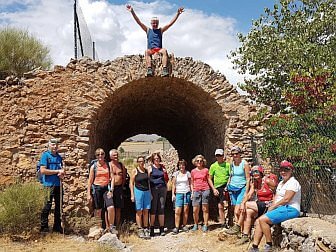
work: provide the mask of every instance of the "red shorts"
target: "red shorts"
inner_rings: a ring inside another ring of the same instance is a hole
[[[162,48],[151,48],[153,49],[149,49],[151,55],[159,52]]]

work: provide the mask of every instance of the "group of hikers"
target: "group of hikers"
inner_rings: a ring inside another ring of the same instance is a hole
[[[272,251],[271,225],[293,218],[298,217],[300,212],[301,187],[298,181],[293,177],[294,167],[291,163],[285,160],[280,163],[280,183],[277,176],[271,173],[270,169],[265,169],[259,165],[251,167],[249,163],[241,157],[242,151],[237,145],[226,152],[232,156],[229,163],[223,149],[215,149],[215,155],[216,161],[207,168],[207,162],[203,155],[196,155],[191,162],[194,167],[191,172],[187,170],[187,160],[179,159],[175,172],[171,175],[172,189],[172,199],[175,209],[175,226],[172,230],[173,235],[183,232],[202,230],[207,233],[209,224],[209,203],[210,197],[214,197],[217,205],[220,224],[228,235],[240,235],[237,244],[243,244],[251,240],[251,227],[255,228],[252,246],[249,251],[259,251],[258,247],[264,235],[267,241],[263,251]],[[161,236],[165,235],[165,216],[168,176],[159,153],[154,153],[148,158],[142,156],[136,157],[137,165],[130,175],[129,185],[131,201],[134,202],[136,222],[138,227],[138,236],[145,239],[149,239],[155,235],[156,216],[159,224],[159,232]],[[127,170],[123,164],[119,162],[118,151],[114,149],[110,150],[108,158],[102,148],[98,148],[95,152],[96,159],[90,163],[87,190],[87,200],[89,205],[94,205],[95,215],[100,217],[102,221],[101,227],[114,234],[118,234],[117,228],[121,222],[121,213],[124,206],[124,189],[126,185]],[[64,230],[61,222],[62,192],[62,180],[65,174],[62,157],[57,152],[58,140],[50,139],[48,151],[42,154],[39,164],[39,172],[42,178],[42,183],[49,191],[48,198],[41,214],[41,232],[49,232],[48,219],[53,200],[55,202],[53,231],[62,233]],[[169,76],[167,50],[162,47],[162,34],[172,26],[185,8],[179,8],[173,19],[165,27],[159,28],[159,21],[157,17],[151,18],[151,29],[143,24],[135,13],[131,5],[125,6],[137,23],[147,33],[147,48],[145,55],[147,70],[147,76],[153,76],[153,70],[151,64],[151,56],[157,53],[162,54],[162,77]],[[193,224],[191,228],[187,226],[190,206],[193,212]],[[234,225],[229,226],[229,213],[232,208],[234,220]],[[201,226],[199,219],[200,211],[202,211],[203,221]]]
[[[298,181],[293,177],[294,167],[290,162],[285,160],[280,163],[280,180],[278,184],[278,177],[271,173],[270,169],[265,169],[259,165],[251,167],[249,163],[241,157],[242,151],[240,147],[234,146],[228,152],[231,158],[225,157],[223,149],[215,149],[215,155],[216,161],[207,168],[207,162],[203,155],[196,155],[191,162],[194,167],[190,173],[187,169],[187,160],[179,159],[176,169],[171,177],[172,185],[172,200],[175,205],[175,226],[172,230],[173,235],[181,232],[196,231],[200,229],[204,232],[208,232],[209,210],[209,201],[211,196],[217,201],[219,219],[221,226],[228,235],[240,235],[237,244],[243,244],[251,240],[251,227],[255,227],[252,246],[249,251],[258,251],[258,245],[264,235],[266,240],[264,251],[272,251],[271,226],[292,218],[298,217],[300,212],[301,187]],[[154,229],[157,216],[159,225],[159,234],[162,236],[166,234],[165,223],[165,213],[167,190],[167,184],[170,178],[165,168],[159,153],[154,153],[148,157],[138,156],[136,167],[130,174],[129,187],[132,201],[136,211],[137,234],[140,238],[149,239],[155,235]],[[102,221],[102,228],[114,234],[118,234],[117,228],[120,224],[121,212],[124,207],[124,196],[123,189],[126,181],[127,169],[118,159],[118,150],[112,149],[109,153],[109,163],[102,147],[95,150],[95,159],[90,163],[87,193],[88,204],[94,204],[95,215],[100,217]],[[49,142],[49,149],[42,154],[40,162],[43,185],[49,189],[49,196],[41,215],[41,232],[48,232],[48,217],[53,199],[55,200],[54,226],[52,231],[63,232],[60,215],[61,211],[62,179],[65,175],[62,158],[57,151],[58,141],[52,138]],[[188,224],[189,206],[192,206],[194,224],[190,228]],[[234,211],[234,225],[229,226],[228,217],[229,207]],[[199,221],[200,209],[203,215],[203,223]]]

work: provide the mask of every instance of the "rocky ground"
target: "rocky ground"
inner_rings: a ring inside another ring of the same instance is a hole
[[[168,232],[166,236],[156,236],[149,240],[144,240],[140,239],[134,234],[123,234],[120,238],[126,245],[128,249],[124,251],[144,252],[142,251],[154,252],[158,251],[162,252],[169,251],[188,251],[192,252],[203,251],[203,252],[210,251],[246,251],[248,245],[240,246],[235,246],[234,244],[238,238],[234,237],[228,237],[223,241],[218,240],[218,235],[221,230],[214,225],[210,225],[210,232],[204,233],[201,231],[184,233],[180,233],[177,235]],[[114,249],[99,246],[97,242],[88,240],[80,236],[50,234],[44,237],[40,237],[33,241],[27,242],[14,242],[4,238],[0,239],[0,252],[25,251],[33,252],[40,251],[78,251],[82,252],[91,251],[119,251]]]

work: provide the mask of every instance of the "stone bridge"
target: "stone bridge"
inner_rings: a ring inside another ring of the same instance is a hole
[[[16,84],[3,84],[0,88],[0,164],[0,185],[12,182],[18,178],[26,180],[35,178],[35,167],[40,153],[44,150],[48,139],[54,137],[61,140],[60,151],[65,153],[65,161],[68,177],[66,188],[67,209],[76,212],[86,211],[83,207],[88,161],[92,158],[96,147],[102,147],[107,151],[112,148],[116,148],[127,138],[140,133],[149,134],[154,133],[166,137],[178,151],[179,156],[189,161],[197,154],[202,153],[211,162],[215,148],[226,147],[237,144],[244,148],[246,157],[251,157],[251,145],[250,136],[262,131],[261,122],[251,119],[258,113],[258,108],[250,104],[245,97],[241,96],[222,74],[216,72],[208,65],[190,58],[172,58],[171,77],[163,78],[159,76],[161,66],[160,59],[154,59],[155,77],[145,78],[146,67],[144,57],[139,55],[132,55],[101,63],[85,58],[78,61],[72,59],[66,67],[56,66],[53,71],[36,70],[26,74],[23,82]]]

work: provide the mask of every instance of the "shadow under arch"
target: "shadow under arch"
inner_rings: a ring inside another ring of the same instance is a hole
[[[92,155],[96,147],[101,147],[107,150],[118,147],[122,141],[131,136],[138,134],[149,134],[154,133],[166,137],[169,141],[177,150],[180,157],[185,159],[190,163],[191,159],[197,154],[201,153],[207,158],[212,159],[214,149],[224,145],[224,140],[226,125],[227,123],[223,116],[222,108],[205,90],[191,82],[177,78],[170,78],[152,77],[132,81],[115,90],[104,102],[98,110],[96,115],[92,123],[92,128],[90,132],[90,146],[89,155]]]

